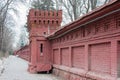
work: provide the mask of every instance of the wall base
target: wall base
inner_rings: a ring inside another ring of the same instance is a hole
[[[54,68],[53,70],[53,74],[60,77],[65,80],[96,80],[94,79],[86,78],[86,77],[73,74],[69,72],[64,71],[59,69]]]
[[[53,68],[53,74],[62,78],[64,79],[62,80],[118,80],[116,78],[110,75],[98,74],[94,74],[90,72],[87,73],[83,75],[79,75],[77,72],[76,74],[68,71],[56,68]],[[103,76],[100,76],[101,75]]]
[[[32,64],[30,63],[28,67],[28,71],[31,73],[35,73],[45,71],[49,73],[49,72],[51,69],[52,68],[50,64],[42,64],[40,63],[36,64]]]
[[[49,73],[49,71],[50,71],[52,67],[51,68],[51,64],[45,64],[39,63],[35,65],[37,65],[36,69],[38,73],[39,72],[45,71]]]
[[[30,63],[28,66],[28,72],[32,73],[34,73],[32,74],[37,73],[36,67],[37,66]]]

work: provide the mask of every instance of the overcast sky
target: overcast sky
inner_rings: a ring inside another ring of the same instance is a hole
[[[10,13],[12,14],[15,21],[16,22],[14,27],[13,28],[15,29],[13,29],[15,33],[15,40],[13,46],[14,47],[15,47],[19,44],[16,44],[19,42],[20,36],[21,33],[25,33],[22,35],[26,35],[24,36],[28,35],[28,33],[24,27],[24,26],[27,22],[27,17],[29,10],[30,5],[28,3],[24,4],[21,3],[16,6],[16,7],[18,11],[18,14],[17,15],[13,12]],[[27,41],[28,43],[28,40]],[[26,41],[25,42],[26,44]]]

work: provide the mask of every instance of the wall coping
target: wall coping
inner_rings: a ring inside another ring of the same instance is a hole
[[[52,34],[47,36],[48,39],[54,39],[62,36],[73,30],[83,26],[90,23],[100,19],[104,17],[114,13],[120,11],[119,4],[120,6],[120,1],[118,0],[112,0],[111,2],[100,7],[92,11],[87,14],[72,22],[64,26]]]

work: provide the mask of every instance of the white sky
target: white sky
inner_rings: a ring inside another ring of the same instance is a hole
[[[14,29],[13,29],[15,32],[16,37],[15,35],[15,40],[13,46],[15,49],[17,45],[18,47],[18,44],[17,44],[20,38],[21,31],[23,30],[24,27],[24,33],[26,33],[23,35],[27,35],[29,34],[25,31],[26,29],[25,30],[24,26],[27,22],[27,17],[29,9],[29,4],[24,5],[22,4],[18,4],[20,5],[16,5],[18,6],[16,7],[18,11],[18,14],[17,15],[13,12],[10,13],[12,14],[14,19],[15,19],[16,23]],[[23,33],[23,32],[22,32],[22,33]]]

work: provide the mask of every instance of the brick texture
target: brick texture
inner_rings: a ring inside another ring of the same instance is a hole
[[[93,71],[101,72],[110,73],[110,61],[111,63],[110,56],[111,58],[110,48],[110,46],[111,48],[110,43],[100,43],[102,44],[98,44],[92,45],[90,47],[90,56],[89,56],[91,61],[90,64],[91,62],[90,70]]]
[[[61,51],[61,55],[62,57],[61,56],[62,61],[62,65],[69,66],[69,48],[62,48]]]
[[[84,46],[79,46],[77,47],[73,47],[72,50],[72,59],[73,57],[72,62],[73,64],[72,65],[73,67],[80,68],[84,69],[84,62],[85,64],[84,59],[85,61],[84,57],[85,51],[84,50]]]
[[[118,73],[118,77],[120,77],[120,42],[118,42],[118,56],[117,54],[118,58],[117,63],[118,64],[117,69]]]
[[[59,60],[59,50],[58,49],[54,49],[53,52],[53,63],[55,64],[59,64],[60,63]]]

